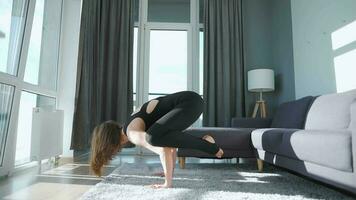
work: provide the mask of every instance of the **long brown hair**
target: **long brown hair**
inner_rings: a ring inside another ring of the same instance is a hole
[[[110,120],[102,123],[96,126],[93,131],[91,143],[91,157],[90,162],[91,168],[96,175],[101,176],[102,174],[102,166],[108,163],[112,158],[114,154],[121,150],[120,139],[121,141],[121,134],[122,126],[114,121]]]

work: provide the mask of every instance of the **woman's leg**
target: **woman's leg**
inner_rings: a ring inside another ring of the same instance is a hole
[[[203,101],[199,95],[191,95],[162,117],[153,124],[146,132],[147,140],[151,145],[155,146],[168,147],[185,148],[196,149],[215,155],[219,150],[218,146],[214,142],[214,144],[202,139],[189,134],[183,133],[182,130],[184,130],[196,121],[202,112],[203,108]]]

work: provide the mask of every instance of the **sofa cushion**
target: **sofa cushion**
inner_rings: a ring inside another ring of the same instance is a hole
[[[356,90],[351,90],[351,91],[340,93],[324,95],[318,97],[313,103],[307,115],[305,126],[305,129],[345,129],[349,127],[350,121],[350,107],[352,103],[356,100]]]
[[[236,118],[232,118],[231,123],[231,127],[238,128],[269,128],[271,125],[272,119],[268,118],[242,118],[234,117]]]
[[[271,128],[286,128],[303,129],[307,112],[314,97],[310,96],[308,96],[297,100],[284,103],[280,104],[273,119],[271,126]]]
[[[332,131],[314,130],[302,130],[280,129],[257,129],[251,133],[252,143],[255,148],[279,155],[295,159],[306,161],[317,164],[340,170],[351,172],[352,170],[351,132],[347,130]]]
[[[265,129],[257,129],[251,132],[251,140],[254,147],[254,148],[267,151],[270,152],[278,152],[279,149],[283,141],[283,138],[284,134],[288,133],[292,133],[297,131],[301,129],[293,129],[273,128],[269,128]]]

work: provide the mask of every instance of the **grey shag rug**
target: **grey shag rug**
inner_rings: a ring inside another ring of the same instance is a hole
[[[105,200],[114,199],[141,200],[145,199],[152,200],[166,199],[209,200],[224,199],[228,200],[239,199],[248,200],[252,199],[265,200],[283,200],[290,199],[295,200],[308,199],[332,199],[339,200],[352,198],[327,187],[270,166],[267,166],[264,173],[258,173],[255,165],[247,164],[193,164],[187,163],[185,169],[176,168],[174,174],[173,188],[165,189],[153,189],[143,185],[158,183],[163,183],[165,179],[152,175],[162,170],[161,164],[137,164],[123,163],[120,167],[115,170],[101,182],[94,186],[81,197],[82,200],[96,199]]]

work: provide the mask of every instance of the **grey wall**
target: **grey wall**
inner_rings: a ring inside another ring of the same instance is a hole
[[[284,102],[294,100],[295,98],[294,70],[293,51],[292,21],[291,16],[291,7],[290,0],[272,0],[272,61],[273,61],[272,65],[274,69],[276,77],[276,86],[275,84],[276,89],[274,93],[277,98],[277,104],[280,104]]]
[[[291,0],[291,4],[293,28],[294,61],[295,71],[295,90],[297,98],[309,95],[316,95],[337,92],[336,88],[335,73],[334,58],[339,55],[346,52],[342,49],[337,51],[333,50],[332,46],[331,33],[356,20],[356,0]]]
[[[244,0],[243,3],[244,42],[245,64],[247,78],[247,71],[252,69],[261,68],[269,68],[275,70],[276,80],[276,91],[269,93],[265,93],[264,98],[267,103],[269,116],[273,115],[276,108],[281,102],[292,100],[295,98],[294,81],[293,54],[292,31],[291,19],[290,0]],[[254,93],[246,92],[246,107],[247,115],[251,115],[254,104],[258,97],[258,95]],[[247,92],[247,79],[246,81],[246,90]]]
[[[261,68],[272,68],[273,61],[272,60],[272,43],[271,22],[272,24],[271,15],[271,7],[267,1],[259,0],[245,0],[242,2],[243,10],[243,29],[245,65],[246,88],[245,86],[246,93],[245,97],[246,107],[247,116],[251,116],[254,104],[258,97],[257,94],[253,93],[247,91],[247,71],[252,69]],[[267,113],[271,112],[275,106],[275,101],[272,95],[268,94],[264,96],[269,106],[267,108]]]

